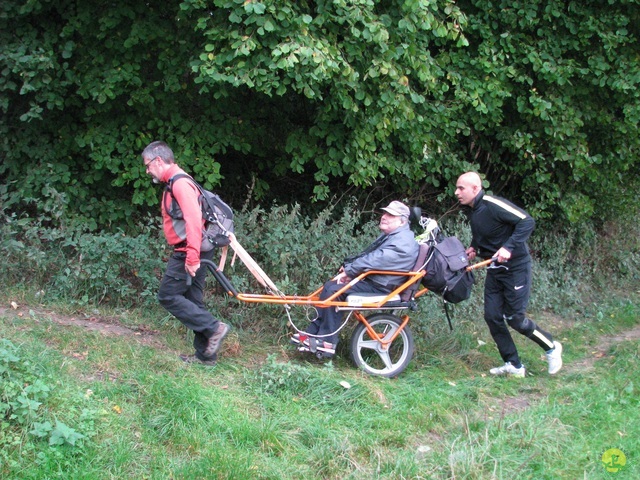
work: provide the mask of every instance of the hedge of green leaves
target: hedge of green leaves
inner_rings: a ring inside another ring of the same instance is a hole
[[[0,158],[0,182],[10,193],[7,203],[15,212],[39,212],[42,201],[56,195],[68,198],[68,207],[83,223],[96,229],[132,228],[144,216],[147,206],[158,204],[158,194],[144,174],[139,153],[151,140],[162,139],[174,147],[179,162],[208,187],[216,186],[236,209],[249,194],[252,201],[272,201],[322,210],[311,201],[331,202],[346,190],[362,199],[400,193],[423,205],[437,198],[449,205],[454,179],[464,170],[475,168],[486,174],[487,187],[525,205],[535,217],[575,222],[619,213],[634,200],[638,176],[640,101],[640,63],[638,59],[639,0],[588,2],[553,0],[407,0],[403,1],[187,0],[173,3],[122,1],[111,9],[94,0],[50,2],[8,0],[0,5]]]

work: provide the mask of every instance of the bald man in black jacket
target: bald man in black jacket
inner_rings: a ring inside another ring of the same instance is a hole
[[[477,256],[483,259],[493,258],[494,262],[488,267],[484,295],[484,314],[487,325],[505,364],[490,370],[491,374],[524,377],[526,373],[507,325],[535,342],[545,351],[549,367],[548,371],[552,376],[562,368],[562,345],[553,339],[550,333],[543,330],[525,315],[530,294],[531,282],[531,259],[527,241],[535,227],[535,222],[529,214],[504,198],[485,194],[480,177],[476,172],[468,172],[460,176],[456,184],[456,197],[464,208],[472,230],[472,242],[466,253],[471,261]]]

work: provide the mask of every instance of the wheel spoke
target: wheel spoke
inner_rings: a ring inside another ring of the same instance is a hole
[[[389,354],[388,349],[383,352],[378,352],[379,355],[381,359],[384,363],[386,367],[386,369],[391,370],[393,366],[393,364]]]
[[[382,337],[383,338],[381,339],[385,341],[391,338],[395,333],[398,329],[399,327],[395,325],[387,325],[384,332],[381,332],[383,333],[378,335]]]
[[[358,344],[360,348],[366,349],[377,350],[380,344],[381,343],[376,340],[369,340],[365,341],[362,341]]]

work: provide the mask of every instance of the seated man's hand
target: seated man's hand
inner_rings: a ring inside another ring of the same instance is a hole
[[[348,283],[350,280],[346,273],[342,270],[342,271],[332,279],[336,281],[336,283],[341,284]]]

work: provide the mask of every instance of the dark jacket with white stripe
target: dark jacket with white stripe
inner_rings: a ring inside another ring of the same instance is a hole
[[[464,209],[469,221],[473,237],[471,244],[480,258],[486,259],[490,258],[502,247],[511,252],[511,259],[504,265],[515,265],[530,261],[529,247],[527,241],[535,227],[535,221],[527,212],[502,197],[487,195],[482,189],[475,199],[472,207]]]

